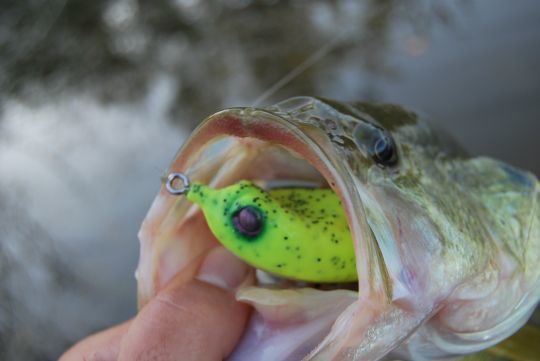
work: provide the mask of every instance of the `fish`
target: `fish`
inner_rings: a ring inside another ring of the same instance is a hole
[[[415,113],[397,105],[363,102],[349,103],[301,95],[264,108],[242,107],[225,109],[206,118],[181,147],[165,175],[181,172],[196,184],[216,190],[227,189],[248,180],[262,190],[299,185],[329,190],[338,197],[346,220],[355,258],[356,282],[328,282],[333,287],[321,287],[316,278],[295,279],[262,264],[253,277],[236,291],[236,300],[252,305],[253,312],[243,337],[227,360],[430,360],[455,358],[485,350],[511,336],[526,323],[540,299],[540,184],[533,174],[489,157],[473,157],[444,132]],[[211,249],[220,245],[200,205],[168,192],[166,175],[140,230],[140,258],[136,273],[139,305],[143,306],[179,271],[186,280],[193,278],[201,258]]]

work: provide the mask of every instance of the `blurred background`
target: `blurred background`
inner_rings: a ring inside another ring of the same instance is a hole
[[[296,95],[317,95],[343,100],[374,100],[401,104],[422,113],[454,135],[472,153],[496,157],[540,175],[540,2],[533,0],[514,2],[502,0],[412,1],[369,0],[361,1],[189,0],[0,0],[0,360],[53,360],[74,341],[94,331],[129,318],[136,310],[136,286],[133,274],[138,258],[137,230],[160,185],[160,176],[194,126],[209,114],[226,107],[251,105],[295,68],[299,75],[262,101],[262,106]]]

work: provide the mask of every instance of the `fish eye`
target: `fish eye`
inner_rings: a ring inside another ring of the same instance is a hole
[[[353,134],[355,143],[366,155],[370,157],[381,167],[387,167],[395,165],[398,160],[397,148],[390,132],[378,126],[372,124],[366,121],[358,123],[355,128]]]
[[[376,139],[371,152],[373,158],[379,165],[386,166],[390,166],[394,164],[397,159],[395,145],[391,137],[384,132],[380,132],[378,138]]]
[[[263,228],[263,217],[261,211],[257,208],[250,206],[240,207],[237,211],[235,211],[232,217],[233,226],[239,233],[247,237],[251,238],[255,237],[260,234]]]

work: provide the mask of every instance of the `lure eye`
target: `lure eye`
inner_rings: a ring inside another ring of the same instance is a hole
[[[372,152],[372,156],[375,161],[379,164],[383,166],[389,166],[394,164],[397,159],[395,149],[395,145],[391,138],[382,132],[381,132],[373,147]]]
[[[233,215],[232,221],[235,228],[241,234],[251,238],[259,235],[262,230],[263,226],[263,218],[260,210],[253,207],[247,206],[238,209]]]

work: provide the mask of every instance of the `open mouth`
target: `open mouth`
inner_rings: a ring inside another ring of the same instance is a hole
[[[218,189],[234,184],[242,180],[249,180],[265,190],[281,187],[330,188],[339,196],[348,219],[353,212],[353,202],[344,185],[343,175],[325,152],[323,134],[319,129],[295,124],[288,124],[286,120],[266,111],[250,109],[232,109],[214,115],[205,121],[194,133],[178,154],[167,173],[182,172],[191,180]],[[352,312],[350,307],[358,298],[359,282],[337,283],[304,282],[277,276],[259,269],[254,269],[255,278],[254,283],[237,291],[237,299],[250,304],[256,309],[243,341],[236,353],[247,353],[275,344],[275,337],[283,337],[288,333],[295,335],[295,339],[281,350],[288,355],[282,359],[298,359],[304,357],[325,339],[337,318],[348,310]],[[143,305],[179,271],[188,279],[194,276],[200,259],[210,249],[220,244],[211,231],[199,206],[180,196],[172,196],[163,186],[144,222],[139,235],[141,242],[141,255],[137,272],[139,291],[139,305]],[[358,225],[349,221],[352,233]]]
[[[247,116],[240,117],[219,117],[199,129],[180,153],[170,170],[174,170],[179,166],[190,179],[217,189],[231,185],[243,180],[250,180],[264,190],[279,188],[336,188],[336,175],[332,175],[329,180],[321,173],[332,174],[318,145],[307,143],[303,133],[296,134],[288,128],[268,122],[258,114],[257,120]],[[216,245],[218,241],[210,231],[205,221],[203,213],[198,206],[183,198],[174,206],[175,211],[167,217],[177,224],[172,232],[176,238],[186,239],[191,234],[197,234],[198,249],[205,249]],[[357,282],[339,283],[327,283],[307,282],[288,279],[257,269],[257,285],[274,288],[290,288],[311,287],[319,289],[340,289],[358,290]],[[163,274],[170,275],[170,270]]]
[[[298,199],[299,203],[303,204],[308,202],[307,196],[315,199],[316,190],[322,190],[325,198],[330,190],[327,181],[313,166],[299,155],[291,152],[282,145],[254,138],[243,138],[235,136],[225,136],[209,142],[202,150],[193,166],[189,167],[190,173],[199,182],[209,185],[212,193],[241,181],[249,180],[265,191],[264,196],[272,197],[275,192],[288,195],[290,199],[304,195],[307,199]],[[344,281],[331,283],[327,280],[319,282],[300,278],[296,272],[293,279],[279,273],[266,272],[255,263],[256,284],[260,287],[277,289],[310,287],[323,290],[340,289],[358,290],[356,281]],[[334,224],[336,214],[332,214],[332,205],[319,209],[317,204],[312,204],[309,211],[318,215],[316,219],[303,219],[301,239],[306,240],[310,238],[309,231],[320,224]],[[231,244],[222,242],[214,237],[214,241],[222,243],[225,247],[252,248],[253,240],[236,239],[239,244],[235,247]],[[209,159],[220,164],[214,174],[204,171]],[[346,253],[354,267],[354,252],[351,239],[345,239],[349,246]],[[230,218],[220,211],[217,218],[212,220],[220,225]],[[204,217],[203,212],[196,207],[190,217]],[[295,251],[298,259],[305,259],[308,252]],[[320,238],[331,237],[328,227],[324,225],[325,235],[319,234]],[[274,209],[266,218],[275,219],[279,210]],[[307,246],[307,251],[312,251],[320,241]],[[274,226],[285,227],[287,219],[282,219],[282,223]],[[290,209],[279,209],[284,217]],[[274,243],[282,237],[275,234]],[[326,252],[319,255],[326,260]],[[290,244],[285,249],[295,250]],[[282,257],[278,262],[286,263]],[[214,213],[207,208],[205,212]],[[295,210],[291,210],[292,214],[296,214]],[[300,267],[296,259],[296,267]],[[206,217],[207,224],[212,228]],[[212,234],[218,234],[213,229]],[[212,208],[220,207],[216,204]],[[320,216],[321,212],[327,216]],[[227,197],[233,197],[230,193]]]

